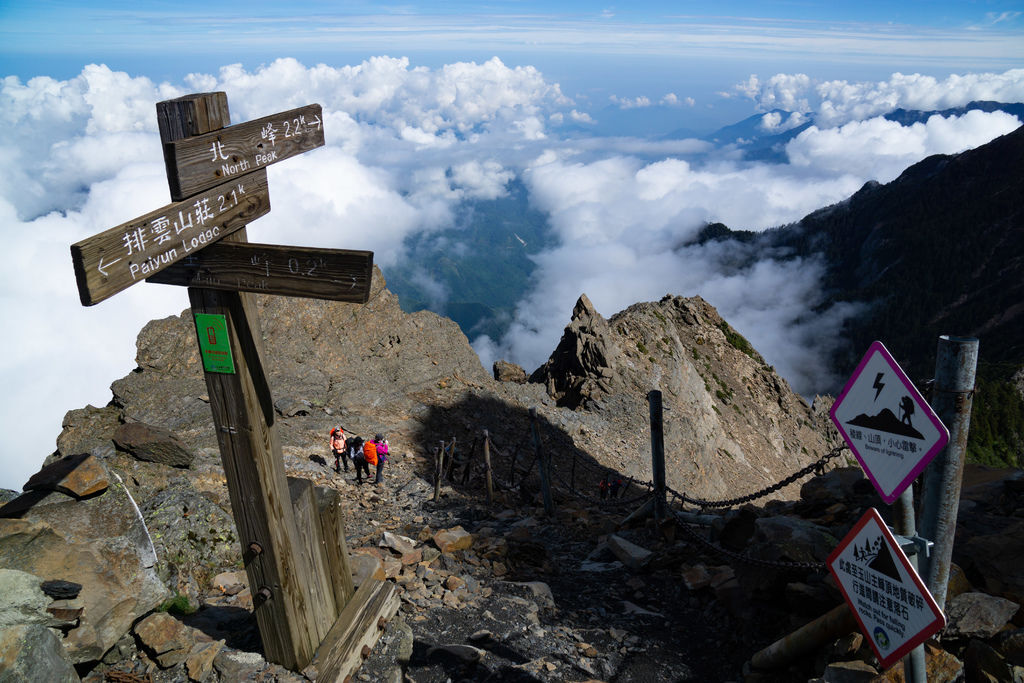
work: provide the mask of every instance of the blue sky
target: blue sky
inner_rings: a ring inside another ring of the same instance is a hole
[[[496,55],[507,65],[533,65],[580,102],[604,103],[610,97],[658,97],[667,92],[694,99],[703,106],[689,113],[697,127],[727,122],[744,111],[715,94],[750,75],[798,72],[820,79],[882,80],[895,71],[937,76],[966,71],[1002,71],[1024,63],[1024,2],[1001,0],[819,2],[807,0],[759,2],[636,2],[603,4],[573,1],[395,3],[306,1],[302,2],[62,2],[35,0],[0,2],[0,75],[72,77],[87,63],[102,63],[114,69],[174,82],[191,72],[211,72],[230,62],[252,69],[281,57],[294,57],[307,66],[354,64],[372,56],[410,57],[411,63],[435,68],[454,61],[484,61]]]
[[[188,301],[179,289],[141,283],[92,308],[79,305],[68,245],[169,203],[153,104],[191,92],[225,90],[234,123],[315,102],[323,104],[326,146],[268,169],[275,208],[249,228],[252,241],[371,250],[384,272],[404,262],[406,240],[451,228],[463,202],[500,198],[515,178],[548,221],[556,246],[536,255],[536,277],[520,302],[503,339],[471,339],[485,366],[500,357],[533,369],[550,354],[581,292],[607,317],[637,301],[657,300],[666,293],[705,297],[804,395],[841,387],[824,362],[836,328],[858,311],[825,306],[817,264],[765,260],[739,272],[714,248],[680,247],[708,221],[756,231],[784,224],[849,196],[869,181],[887,182],[929,154],[953,154],[985,143],[1021,125],[1011,114],[975,112],[904,126],[883,117],[894,109],[945,110],[976,100],[1024,102],[1024,2],[636,2],[617,4],[524,1],[383,4],[370,2],[0,2],[0,231],[8,266],[0,272],[0,315],[17,333],[0,338],[0,385],[19,388],[0,397],[0,487],[18,488],[53,449],[65,411],[109,402],[111,382],[135,368],[135,337],[147,321],[181,313]],[[755,115],[747,130],[772,135],[811,123],[772,162],[746,160],[733,142],[713,143],[695,136]],[[456,296],[424,273],[413,273],[436,297],[436,311]]]

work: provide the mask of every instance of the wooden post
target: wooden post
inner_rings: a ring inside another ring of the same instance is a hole
[[[649,393],[652,457],[652,478],[654,486],[654,510],[655,520],[660,523],[666,517],[666,490],[662,401],[662,395],[660,391],[654,390]]]
[[[488,506],[493,504],[493,487],[492,476],[488,430],[483,430],[483,452],[485,468],[486,493]]]
[[[233,373],[205,372],[205,377],[235,522],[242,546],[247,575],[254,594],[254,608],[267,659],[293,670],[304,669],[337,616],[327,614],[321,605],[311,604],[333,590],[322,585],[322,576],[315,577],[308,554],[301,552],[274,419],[273,402],[260,360],[262,343],[252,294],[189,288],[189,296],[193,313],[224,315],[235,366]],[[208,133],[230,124],[225,93],[204,93],[159,103],[156,110],[165,154],[174,140]],[[230,241],[246,241],[244,228],[223,239]],[[173,189],[178,183],[168,163],[169,183]]]
[[[530,408],[531,429],[533,442],[537,457],[538,467],[541,480],[543,501],[546,515],[550,516],[554,514],[554,507],[550,489],[549,472],[549,465],[550,459],[543,454],[541,443],[538,424],[538,417],[536,408]]]
[[[334,590],[335,602],[340,613],[345,607],[355,592],[347,545],[341,494],[336,489],[317,489],[321,538],[328,557],[328,563],[331,573],[331,585]]]

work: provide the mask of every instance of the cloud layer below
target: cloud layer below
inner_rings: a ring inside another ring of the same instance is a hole
[[[928,154],[959,152],[1010,131],[1021,122],[1004,114],[975,112],[904,127],[878,117],[894,107],[956,107],[976,98],[1024,100],[1024,70],[933,79],[895,74],[887,84],[814,83],[799,74],[746,82],[738,90],[768,108],[784,105],[815,114],[816,123],[787,144],[787,165],[739,162],[734,150],[715,151],[706,141],[583,137],[571,125],[593,118],[532,66],[511,67],[498,60],[427,68],[383,56],[350,67],[308,66],[283,58],[253,72],[227,65],[216,74],[192,74],[181,84],[159,83],[92,64],[67,82],[41,77],[24,83],[11,76],[0,81],[0,227],[11,258],[0,285],[3,313],[13,324],[2,363],[2,380],[12,388],[2,408],[4,486],[18,488],[52,449],[65,410],[109,401],[109,383],[132,369],[134,339],[142,323],[186,309],[187,297],[178,288],[141,284],[90,309],[80,306],[68,253],[70,244],[169,203],[153,104],[193,91],[226,90],[236,122],[317,101],[324,107],[327,146],[268,169],[273,211],[249,228],[253,241],[373,250],[384,271],[402,261],[406,237],[449,227],[461,201],[500,198],[513,177],[524,181],[532,204],[547,215],[559,245],[538,255],[535,283],[519,306],[509,334],[501,340],[479,339],[474,343],[485,364],[500,356],[533,369],[553,350],[579,293],[587,293],[603,315],[666,294],[703,295],[801,391],[835,390],[823,361],[822,330],[834,329],[851,310],[834,308],[814,317],[807,312],[819,300],[819,264],[765,261],[740,270],[722,246],[683,247],[708,220],[754,231],[797,220],[814,209],[842,200],[870,179],[885,182]],[[438,303],[448,293],[436,287]]]

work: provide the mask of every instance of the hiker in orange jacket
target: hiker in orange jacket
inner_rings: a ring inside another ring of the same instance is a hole
[[[368,439],[363,445],[363,466],[366,470],[367,479],[369,480],[369,465],[374,465],[379,470],[378,462],[377,445],[372,439]],[[357,478],[359,477],[359,473],[357,469]]]

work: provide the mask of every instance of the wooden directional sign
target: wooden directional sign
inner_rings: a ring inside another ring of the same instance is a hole
[[[949,440],[948,431],[882,343],[875,340],[830,410],[830,417],[885,502],[891,504],[913,481]]]
[[[251,243],[237,243],[219,242],[194,253],[150,278],[149,282],[216,289],[334,300],[364,304],[368,299],[372,274],[373,252],[362,251],[296,247]]]
[[[165,146],[165,159],[172,198],[179,200],[223,182],[228,179],[283,160],[324,145],[324,130],[321,107],[318,103],[220,129],[210,133],[167,142]]]
[[[945,617],[877,511],[871,507],[829,557],[827,564],[883,668],[888,668],[915,647],[945,626]]]
[[[173,203],[81,241],[70,246],[81,302],[87,306],[95,304],[152,275],[244,226],[271,210],[266,170],[261,169],[212,188],[187,200]]]

